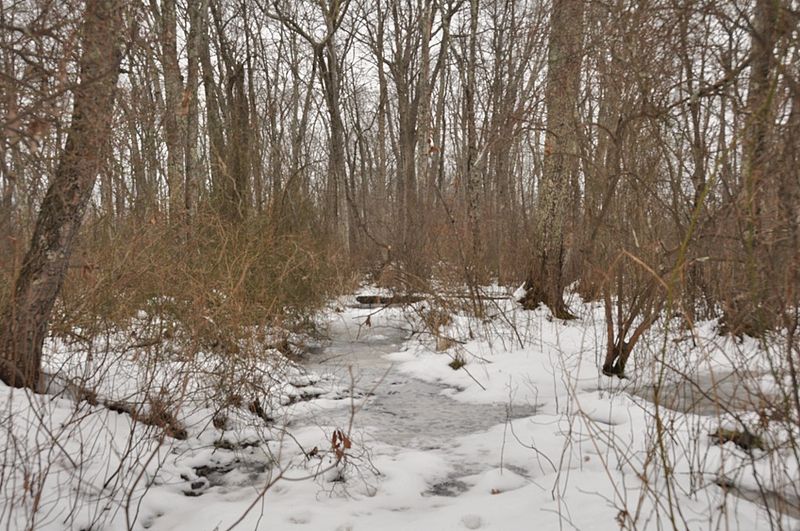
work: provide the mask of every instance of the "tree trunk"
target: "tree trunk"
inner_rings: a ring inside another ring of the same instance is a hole
[[[334,20],[329,17],[326,21],[330,35],[324,48],[317,48],[317,62],[325,96],[326,105],[329,116],[329,148],[330,152],[329,167],[329,183],[327,199],[327,208],[328,222],[337,228],[340,234],[340,240],[348,252],[355,250],[355,230],[352,211],[346,206],[347,182],[344,123],[341,114],[341,76],[338,64],[339,59],[334,32],[335,30]]]
[[[467,177],[467,214],[469,230],[468,240],[470,244],[469,251],[469,263],[472,276],[468,281],[472,284],[477,283],[476,269],[480,260],[481,250],[480,211],[480,194],[481,178],[477,165],[478,148],[477,143],[475,100],[477,57],[478,0],[470,0],[470,22],[467,73],[467,82],[464,88],[465,108],[465,117],[467,128],[466,162],[464,170]]]
[[[724,319],[726,329],[736,334],[743,333],[757,337],[775,325],[776,308],[771,308],[770,291],[771,280],[768,265],[774,260],[770,230],[765,225],[765,201],[769,188],[774,184],[768,170],[770,155],[768,141],[773,129],[774,118],[773,87],[776,62],[773,54],[778,37],[777,25],[779,14],[779,3],[773,0],[758,0],[755,5],[751,39],[751,66],[746,106],[747,115],[742,132],[743,140],[742,176],[739,199],[744,215],[744,233],[742,239],[746,267],[735,273],[734,285],[743,287],[743,292],[734,294],[726,304]]]
[[[206,110],[206,127],[208,138],[208,163],[211,179],[211,187],[214,195],[218,197],[222,194],[223,187],[225,183],[225,163],[226,145],[221,114],[219,89],[216,82],[214,66],[211,59],[208,11],[209,3],[204,1],[199,7],[198,19],[199,25],[199,34],[198,38],[200,63]]]
[[[177,50],[176,29],[176,0],[163,0],[160,19],[161,39],[161,59],[163,70],[165,93],[164,118],[164,137],[167,150],[167,166],[168,208],[170,222],[174,223],[183,216],[185,199],[184,190],[184,178],[181,174],[182,166],[184,162],[183,157],[185,122],[186,113],[182,111],[182,98],[183,90]]]
[[[80,62],[80,82],[74,90],[73,116],[66,144],[53,180],[41,205],[32,241],[15,284],[10,304],[4,309],[0,332],[1,361],[0,378],[10,385],[36,388],[40,380],[42,347],[53,305],[63,283],[75,236],[78,231],[98,173],[101,167],[104,148],[110,137],[114,96],[117,82],[122,30],[121,7],[114,2],[101,0],[87,0],[82,35],[83,53]]]
[[[6,149],[0,151],[0,267],[6,266],[6,259],[10,265],[14,258],[14,240],[15,236],[14,225],[16,213],[15,191],[20,175],[19,150],[15,147],[10,150]],[[6,111],[8,116],[15,116],[18,112],[17,93],[13,90],[8,90],[6,96]],[[7,65],[4,71],[13,72],[12,66]],[[10,157],[5,155],[11,150]]]
[[[526,308],[534,308],[541,303],[546,304],[557,318],[571,318],[563,299],[564,279],[562,275],[565,249],[565,220],[573,206],[569,204],[571,183],[577,170],[577,136],[578,121],[577,112],[582,58],[583,20],[584,2],[580,0],[555,0],[553,7],[550,28],[547,83],[545,95],[547,118],[543,173],[538,193],[537,206],[536,249],[533,267],[526,284],[527,292],[523,302]]]
[[[196,216],[198,197],[198,187],[199,157],[197,145],[199,137],[199,116],[198,93],[200,51],[202,43],[202,13],[208,10],[205,0],[198,2],[189,2],[187,7],[190,27],[187,42],[187,54],[188,58],[187,73],[187,82],[181,106],[186,109],[186,128],[184,200],[184,204],[187,220],[190,224]]]
[[[378,67],[378,87],[379,91],[377,115],[377,165],[375,189],[376,189],[375,202],[379,205],[383,205],[387,201],[388,160],[386,146],[389,97],[384,61],[383,45],[385,37],[384,22],[384,15],[378,2],[378,15],[376,37],[377,43],[374,47],[376,56],[375,57]],[[380,228],[385,225],[387,217],[385,210],[378,208],[375,213]]]
[[[244,85],[245,81],[244,64],[238,64],[227,82],[228,145],[226,155],[226,164],[223,172],[224,178],[222,189],[222,210],[227,220],[239,223],[248,216],[251,201],[250,184],[251,163],[250,156],[250,114]]]

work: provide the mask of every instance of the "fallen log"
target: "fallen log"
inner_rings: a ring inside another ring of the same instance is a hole
[[[383,306],[412,304],[424,300],[424,298],[419,296],[411,295],[379,296],[381,295],[365,295],[361,296],[357,296],[356,301],[361,304],[370,305],[379,305]]]

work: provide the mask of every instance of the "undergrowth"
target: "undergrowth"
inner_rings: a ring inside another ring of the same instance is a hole
[[[312,230],[281,231],[265,215],[241,224],[225,223],[213,214],[206,214],[190,228],[156,223],[118,223],[113,226],[102,220],[89,225],[75,253],[52,323],[52,334],[59,336],[76,334],[91,338],[111,328],[123,328],[144,314],[159,321],[167,338],[179,329],[204,346],[226,345],[231,349],[243,335],[251,334],[253,327],[265,326],[293,330],[309,326],[311,316],[341,289],[347,289],[347,275],[335,248]]]

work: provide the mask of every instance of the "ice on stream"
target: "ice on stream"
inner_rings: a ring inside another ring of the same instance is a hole
[[[326,346],[312,351],[307,367],[341,386],[350,387],[359,398],[354,415],[350,400],[342,400],[337,407],[313,411],[313,405],[305,419],[324,425],[348,426],[352,416],[354,434],[364,435],[366,439],[402,447],[427,449],[445,447],[455,437],[484,430],[512,419],[530,416],[536,413],[536,404],[469,404],[452,399],[448,395],[454,388],[429,382],[404,374],[385,355],[406,350],[410,341],[416,341],[407,325],[400,319],[385,319],[372,326],[364,326],[365,314],[349,312],[330,322],[328,334],[332,341]],[[446,364],[449,358],[442,353],[442,363]]]

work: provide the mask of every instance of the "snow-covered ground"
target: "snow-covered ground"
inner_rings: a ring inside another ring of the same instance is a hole
[[[720,389],[723,404],[735,405],[747,383],[729,375],[731,367],[745,367],[767,394],[776,384],[764,371],[768,358],[754,341],[737,342],[716,336],[712,322],[687,331],[663,322],[636,349],[627,380],[605,378],[598,371],[605,348],[603,308],[575,301],[572,309],[581,319],[567,323],[550,319],[547,310],[523,311],[510,299],[493,300],[483,320],[455,313],[432,333],[426,301],[410,309],[358,307],[351,296],[338,300],[322,318],[332,340],[313,348],[304,363],[309,373],[273,351],[269,362],[254,359],[230,372],[217,356],[144,363],[131,351],[105,361],[92,355],[91,386],[105,405],[68,396],[34,395],[0,386],[0,525],[12,529],[151,529],[155,530],[254,529],[342,530],[349,529],[739,529],[800,528],[800,523],[776,511],[775,499],[754,492],[795,490],[799,468],[790,448],[773,450],[787,433],[766,426],[762,434],[770,451],[745,451],[731,442],[720,445],[709,434],[721,426],[760,422],[756,412],[720,411],[703,393],[689,401],[676,372],[691,374],[701,390]],[[48,364],[79,376],[90,361],[64,344],[54,342]],[[143,422],[159,411],[158,397],[170,397],[170,414],[186,431],[178,440]],[[109,403],[139,404],[137,423],[129,413],[108,409]],[[656,407],[650,386],[660,380],[664,390]],[[259,390],[258,408],[250,404]]]

